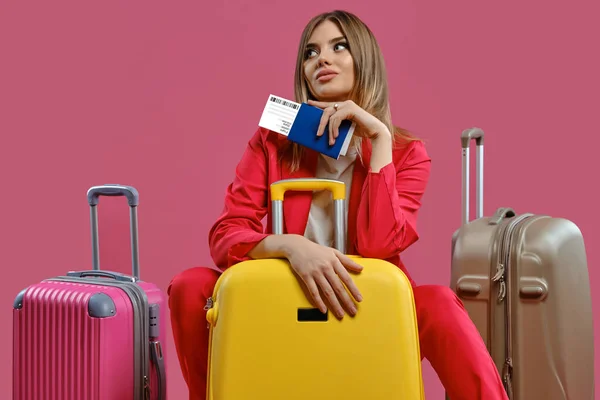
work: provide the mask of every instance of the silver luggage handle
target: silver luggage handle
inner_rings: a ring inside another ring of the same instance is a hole
[[[461,136],[462,152],[462,221],[463,225],[469,223],[470,173],[470,144],[472,140],[476,140],[476,218],[483,218],[483,165],[484,143],[484,133],[482,129],[474,127],[463,131]]]
[[[88,202],[90,206],[91,232],[92,240],[92,251],[93,271],[100,271],[99,252],[98,221],[97,208],[100,196],[123,196],[127,198],[130,209],[131,253],[132,251],[132,270],[133,276],[136,280],[140,279],[139,255],[138,234],[137,207],[139,204],[139,193],[135,187],[116,184],[108,184],[104,185],[96,186],[90,188],[87,193]]]
[[[295,179],[286,179],[275,182],[271,184],[270,188],[272,207],[272,222],[274,234],[283,234],[283,205],[284,195],[286,191],[300,191],[331,190],[334,204],[334,222],[335,226],[334,245],[336,249],[345,254],[346,250],[345,204],[345,199],[346,195],[344,182],[335,180],[312,178],[297,178]]]

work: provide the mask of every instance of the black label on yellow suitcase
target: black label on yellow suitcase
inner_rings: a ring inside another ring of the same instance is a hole
[[[339,320],[329,313],[323,314],[311,304],[287,261],[283,259],[252,260],[239,263],[226,270],[219,279],[209,300],[207,318],[210,328],[207,398],[211,400],[319,400],[324,399],[365,400],[424,399],[417,322],[412,288],[405,274],[393,264],[382,260],[352,257],[365,269],[352,277],[363,297],[355,317],[347,316]],[[345,187],[342,182],[317,179],[295,179],[276,182],[271,187],[274,233],[282,233],[282,209],[283,193],[287,190],[307,190],[328,189],[333,192],[336,211],[336,246],[342,253],[345,241],[344,212]]]

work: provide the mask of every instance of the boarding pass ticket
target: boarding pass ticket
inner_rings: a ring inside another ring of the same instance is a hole
[[[259,126],[265,128],[283,135],[287,137],[300,110],[302,104],[271,94],[268,99],[259,122]],[[341,155],[345,155],[354,129],[351,129],[350,134],[346,137],[342,148],[340,152]],[[309,105],[304,104],[305,107]]]

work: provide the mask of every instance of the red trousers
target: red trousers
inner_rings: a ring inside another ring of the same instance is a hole
[[[452,400],[485,400],[508,399],[496,368],[479,333],[469,317],[461,302],[451,289],[443,286],[426,285],[414,287],[414,292],[419,330],[421,355],[428,359]],[[189,390],[189,400],[205,400],[209,330],[207,326],[205,306],[207,298],[211,296],[220,272],[207,268],[197,267],[183,271],[172,280],[168,288],[169,303],[175,344],[182,371]]]

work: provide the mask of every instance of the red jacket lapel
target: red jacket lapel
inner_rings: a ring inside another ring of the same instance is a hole
[[[361,200],[364,183],[366,179],[370,163],[371,151],[371,144],[367,139],[362,142],[362,152],[361,150],[362,159],[358,157],[354,165],[352,184],[349,197],[348,206],[347,237],[347,244],[346,249],[348,254],[357,254],[355,243],[357,235],[356,229],[357,223],[359,205]]]
[[[285,198],[283,206],[284,216],[284,232],[286,233],[303,235],[305,231],[312,200],[312,192],[298,191],[291,191],[285,194]],[[304,148],[305,153],[299,168],[296,172],[291,173],[285,162],[281,169],[281,179],[306,178],[314,178],[316,174],[317,162],[318,153]]]

